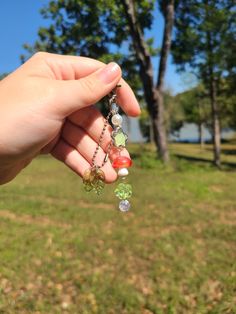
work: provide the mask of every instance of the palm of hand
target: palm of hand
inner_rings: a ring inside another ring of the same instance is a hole
[[[39,153],[50,153],[56,158],[62,161],[78,174],[82,176],[85,170],[90,166],[92,156],[97,144],[104,122],[104,118],[96,108],[90,105],[95,103],[113,89],[119,81],[121,75],[119,70],[111,83],[107,84],[101,83],[97,78],[105,65],[95,60],[84,58],[60,56],[42,53],[36,55],[15,72],[4,80],[0,86],[0,103],[5,104],[1,108],[1,120],[2,127],[0,133],[1,142],[0,149],[2,169],[0,174],[3,179],[2,183],[9,181]],[[123,90],[119,97],[123,109],[129,114],[134,116],[139,113],[139,108],[134,96],[127,84],[123,81]],[[111,129],[107,129],[104,138],[101,149],[98,154],[97,160],[98,164],[103,160],[110,137]],[[116,174],[109,161],[104,167],[107,183],[116,180]]]

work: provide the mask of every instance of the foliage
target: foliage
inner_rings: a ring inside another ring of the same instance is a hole
[[[139,118],[139,124],[141,132],[144,138],[149,142],[150,142],[151,138],[150,129],[151,131],[151,120],[148,112],[146,108],[142,108],[140,117]]]
[[[233,83],[231,82],[232,78],[230,77],[226,79],[222,79],[220,83],[220,88],[218,97],[218,101],[220,106],[221,114],[221,123],[223,127],[229,128],[236,129],[236,94],[233,86],[231,84]]]
[[[208,128],[210,132],[212,132],[211,117],[211,105],[209,99],[209,92],[202,83],[197,85],[197,86],[188,90],[173,96],[167,92],[165,93],[166,115],[167,124],[171,133],[176,135],[182,126],[184,122],[193,123],[199,126],[201,124]],[[217,99],[219,104],[219,109],[221,113],[221,124],[222,128],[236,128],[236,120],[235,116],[236,110],[236,94],[230,89],[229,85],[226,80],[221,80],[221,88],[219,91]]]
[[[1,187],[0,212],[0,247],[1,251],[0,300],[0,312],[5,313],[79,313],[83,314],[110,313],[130,314],[137,313],[189,313],[193,314],[226,313],[236,313],[235,302],[235,230],[236,172],[219,171],[203,164],[175,161],[173,169],[161,167],[157,161],[157,168],[147,169],[139,167],[140,156],[150,153],[150,146],[134,146],[130,147],[134,154],[134,168],[130,169],[134,192],[131,212],[124,215],[116,211],[117,200],[114,194],[114,185],[106,186],[106,192],[100,197],[84,192],[79,178],[60,163],[47,157],[39,157],[11,183]],[[196,145],[185,145],[189,155],[195,155]],[[174,145],[172,150],[184,152],[184,145]]]
[[[177,11],[176,15],[175,34],[173,44],[173,55],[175,63],[178,64],[180,71],[189,67],[193,70],[209,92],[209,98],[211,105],[211,112],[212,114],[211,125],[214,147],[214,164],[220,168],[221,162],[220,157],[221,133],[221,127],[223,115],[221,110],[225,106],[220,106],[218,99],[220,93],[222,80],[235,76],[236,68],[232,63],[231,58],[235,59],[233,49],[228,49],[231,41],[233,47],[235,47],[236,31],[236,18],[235,1],[231,0],[204,0],[206,1],[190,0],[187,7],[185,1],[178,1]]]
[[[132,42],[129,34],[127,21],[125,17],[124,10],[120,1],[90,0],[85,2],[80,0],[51,0],[41,11],[42,16],[51,22],[48,27],[41,27],[38,32],[39,39],[35,42],[33,46],[26,44],[24,46],[27,51],[31,54],[39,50],[64,54],[80,55],[98,59],[104,62],[116,61],[122,66],[123,74],[127,79],[132,88],[140,95],[141,85],[138,73],[138,67]],[[137,14],[137,18],[143,33],[152,26],[154,1],[143,0],[136,3]],[[157,54],[157,50],[153,46],[153,38],[147,38],[146,42],[152,55]],[[26,57],[22,55],[23,62]]]
[[[164,101],[166,109],[165,112],[165,117],[168,133],[169,134],[178,135],[179,130],[180,130],[184,123],[185,119],[184,111],[182,106],[180,102],[176,100],[176,97],[172,95],[169,91],[165,91],[164,94]]]
[[[182,110],[183,115],[182,118],[182,122],[193,123],[197,125],[200,128],[201,125],[207,127],[212,133],[211,114],[211,108],[209,100],[209,96],[208,92],[204,87],[204,85],[200,84],[195,87],[179,94],[174,97],[174,100]]]
[[[205,123],[209,120],[210,116],[210,106],[208,98],[208,93],[205,89],[203,85],[198,85],[198,86],[191,89],[182,93],[178,94],[175,98],[181,105],[183,109],[185,114],[185,118],[186,122],[199,124],[200,123]]]
[[[171,95],[171,91],[170,93],[167,89],[163,94],[164,94],[165,111],[165,123],[167,131],[168,134],[172,134],[176,135],[179,131],[183,125],[184,121],[186,121],[186,118],[182,102],[181,101],[180,102],[178,97]],[[140,127],[142,134],[147,140],[149,143],[150,139],[150,129],[151,131],[150,122],[151,124],[150,118],[146,109],[144,108],[143,107],[139,121]]]
[[[221,122],[222,126],[227,126],[231,117],[230,112],[233,109],[235,102],[231,97],[235,93],[232,89],[234,78],[236,74],[235,67],[232,62],[235,58],[234,54],[236,38],[236,14],[234,1],[228,0],[223,1],[215,0],[200,1],[191,0],[187,7],[183,1],[179,1],[177,7],[175,35],[172,47],[172,51],[175,63],[178,65],[180,71],[191,68],[202,82],[204,86],[200,85],[196,90],[191,90],[190,95],[195,92],[199,95],[197,98],[205,99],[205,96],[210,97],[210,90],[209,86],[211,78],[217,82],[217,94],[219,106],[218,110],[220,114]],[[202,120],[197,111],[198,106],[194,106],[195,110],[193,108],[194,102],[191,100],[190,105],[191,118],[188,113],[190,120]],[[209,113],[203,111],[203,120],[209,117]],[[231,90],[226,88],[226,85],[231,86]]]
[[[164,5],[170,14],[165,15],[165,23],[162,49],[160,50],[154,47],[154,39],[146,36],[147,31],[151,29],[153,23],[155,8],[155,0],[149,0],[133,1],[121,0],[117,1],[91,0],[85,2],[80,0],[51,0],[47,6],[41,12],[46,19],[50,19],[51,23],[49,27],[38,29],[39,40],[31,47],[25,44],[25,48],[31,53],[38,50],[68,54],[82,55],[95,58],[106,62],[113,60],[119,63],[123,70],[123,75],[137,95],[140,100],[145,99],[148,110],[152,123],[154,137],[159,157],[166,163],[168,160],[168,151],[166,141],[165,126],[163,122],[164,111],[162,101],[162,88],[166,65],[167,56],[169,52],[172,27],[174,18],[173,9],[173,0]],[[160,52],[160,60],[158,85],[155,82],[154,74],[151,57],[156,55]],[[24,62],[24,55],[22,59]]]
[[[235,45],[236,16],[234,0],[210,0],[204,1],[190,0],[187,7],[185,1],[178,1],[178,5],[176,14],[175,33],[172,49],[174,60],[181,70],[185,69],[189,65],[203,82],[208,83],[210,72],[211,68],[214,76],[218,79],[234,71],[234,67],[230,64],[230,60],[233,55],[233,49],[228,49],[231,45]]]
[[[174,102],[178,104],[182,108],[183,112],[183,117],[182,121],[185,121],[190,123],[194,123],[198,125],[203,124],[211,131],[211,107],[209,99],[209,91],[205,88],[203,84],[200,84],[195,87],[191,89],[179,94],[174,97]],[[235,112],[236,106],[236,94],[230,89],[229,85],[225,79],[220,81],[220,88],[218,92],[217,102],[218,102],[221,115],[221,128],[236,128]]]

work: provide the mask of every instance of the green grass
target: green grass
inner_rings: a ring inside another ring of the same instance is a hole
[[[164,168],[154,157],[155,153],[151,147],[147,146],[130,145],[134,158],[134,166],[131,171],[130,180],[133,186],[132,210],[124,215],[116,210],[118,202],[113,193],[114,185],[107,186],[104,194],[99,197],[84,192],[79,178],[60,163],[48,157],[39,157],[11,183],[1,187],[0,210],[0,313],[70,313],[133,314],[188,313],[205,314],[236,313],[236,173],[233,167],[226,166],[224,171],[215,170],[210,163],[202,161],[199,155],[208,160],[210,156],[207,146],[204,152],[199,151],[197,145],[174,145],[170,148],[173,153],[199,158],[200,162],[190,162],[185,159],[173,157],[171,165]],[[223,156],[224,161],[236,164],[236,156],[227,154]]]

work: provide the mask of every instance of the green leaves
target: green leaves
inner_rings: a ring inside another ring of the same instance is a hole
[[[209,69],[210,67],[217,77],[221,77],[228,66],[229,62],[227,59],[228,51],[228,37],[232,38],[235,28],[236,13],[232,11],[233,5],[232,1],[209,0],[204,2],[195,0],[190,0],[187,7],[185,1],[178,1],[178,7],[176,12],[175,31],[175,35],[172,46],[172,50],[175,63],[179,66],[180,70],[183,70],[186,66],[190,65],[202,79],[207,80],[209,75]]]
[[[139,91],[141,87],[138,71],[137,61],[132,41],[130,35],[128,23],[125,15],[124,8],[121,1],[89,0],[85,1],[79,0],[52,0],[41,9],[41,15],[51,23],[48,27],[41,27],[38,32],[38,39],[33,46],[23,45],[30,55],[39,50],[63,54],[70,54],[81,55],[99,59],[105,62],[113,60],[117,62],[122,66],[124,75],[131,84],[131,86],[134,90]],[[154,0],[143,0],[135,3],[137,19],[143,33],[152,27],[153,18]],[[157,51],[153,46],[153,39],[149,38],[147,43],[151,55],[156,55]],[[22,56],[23,62],[27,56]]]

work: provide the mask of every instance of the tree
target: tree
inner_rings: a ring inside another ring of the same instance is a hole
[[[236,129],[236,101],[235,84],[233,87],[232,82],[232,78],[231,76],[226,79],[222,79],[220,83],[220,88],[219,88],[217,100],[218,102],[221,114],[221,123],[222,127],[227,128]]]
[[[179,132],[185,121],[185,114],[183,108],[177,98],[177,96],[173,96],[170,91],[166,90],[164,93],[165,113],[165,118],[168,134],[175,135],[173,136],[179,137]]]
[[[175,100],[178,105],[182,108],[184,115],[184,121],[189,123],[193,123],[198,126],[199,140],[202,150],[204,145],[203,131],[205,126],[209,127],[210,111],[209,95],[202,84],[199,85],[191,89],[177,95],[176,94]]]
[[[157,84],[154,83],[154,74],[151,57],[157,54],[157,50],[153,46],[153,39],[144,36],[146,30],[152,27],[154,7],[154,0],[143,0],[139,1],[127,0],[112,1],[98,0],[51,0],[49,3],[42,11],[44,17],[51,20],[52,24],[48,27],[38,29],[39,40],[36,41],[33,47],[25,44],[25,48],[32,52],[40,50],[68,54],[78,54],[98,58],[106,62],[110,61],[111,59],[119,62],[124,70],[124,74],[133,88],[136,89],[138,95],[144,95],[152,122],[154,136],[159,155],[164,162],[168,161],[168,153],[164,117],[163,94],[163,84],[166,67],[167,57],[170,49],[171,35],[174,18],[174,0],[162,1],[158,1],[164,15],[165,23],[163,42],[160,55],[160,63]]]
[[[175,36],[173,44],[173,55],[175,63],[179,65],[179,69],[183,70],[187,68],[194,70],[198,77],[204,84],[209,91],[209,97],[211,105],[212,125],[214,149],[214,164],[219,167],[221,163],[220,156],[220,123],[221,113],[219,108],[219,104],[217,100],[219,93],[221,81],[235,70],[231,61],[231,57],[235,59],[234,53],[230,48],[230,43],[235,46],[235,31],[236,25],[235,0],[205,0],[201,1],[195,0],[189,0],[187,6],[185,1],[180,0],[178,3],[175,25]]]
[[[151,143],[152,141],[151,136],[152,138],[152,127],[150,122],[150,116],[146,108],[143,108],[141,112],[141,114],[139,118],[139,125],[142,136],[144,137],[147,142]]]
[[[160,59],[157,83],[155,87],[153,68],[151,60],[151,56],[148,50],[148,48],[145,42],[143,33],[137,18],[137,12],[135,8],[135,4],[133,0],[121,0],[125,11],[133,43],[134,48],[140,68],[140,75],[143,85],[145,98],[151,118],[152,118],[153,130],[155,142],[158,148],[159,155],[164,162],[167,162],[169,158],[167,146],[166,133],[164,121],[163,91],[163,84],[167,61],[167,57],[170,49],[172,31],[174,19],[174,0],[166,1],[159,1],[165,19],[165,23]]]
[[[167,134],[171,134],[177,136],[186,119],[185,113],[182,104],[183,103],[179,101],[178,96],[173,96],[169,90],[165,90],[163,93],[164,102],[165,106],[165,113],[164,117],[166,130],[167,130]],[[149,115],[147,110],[143,109],[139,120],[140,128],[143,136],[146,138],[148,142],[151,142],[150,137],[151,139],[152,133],[152,129],[150,121],[150,115]]]

